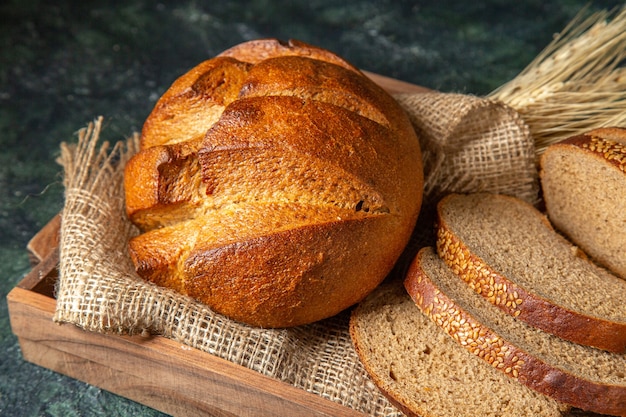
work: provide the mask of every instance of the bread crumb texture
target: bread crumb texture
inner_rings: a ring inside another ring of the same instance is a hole
[[[531,205],[512,197],[488,194],[451,195],[441,200],[438,207],[438,230],[437,251],[448,266],[476,292],[509,314],[568,340],[617,352],[626,352],[626,282],[613,274],[581,256],[571,243],[553,229],[545,216]]]
[[[595,261],[626,280],[626,170],[626,128],[602,128],[564,140],[549,147],[540,159],[540,176],[548,216],[555,227],[577,245]]]
[[[499,373],[563,403],[586,410],[613,415],[626,415],[626,355],[609,352],[573,343],[543,331],[507,314],[483,297],[477,294],[454,273],[435,252],[433,248],[423,248],[411,266],[405,281],[405,287],[420,310],[461,347]]]
[[[351,320],[351,333],[358,353],[366,368],[380,389],[409,416],[491,416],[495,417],[548,416],[561,416],[564,408],[555,401],[536,392],[513,380],[478,358],[453,340],[436,324],[422,314],[404,290],[400,282],[382,285],[353,312]]]

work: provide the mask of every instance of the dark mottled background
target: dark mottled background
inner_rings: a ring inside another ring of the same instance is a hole
[[[361,68],[444,91],[485,95],[520,72],[589,1],[585,0],[512,2],[507,0],[468,1],[462,0],[394,1],[390,0],[226,1],[68,1],[6,0],[0,3],[0,214],[0,416],[148,416],[160,413],[109,393],[24,362],[9,324],[6,295],[30,268],[24,245],[62,207],[63,200],[60,169],[55,161],[61,141],[76,141],[76,131],[99,115],[105,116],[105,138],[116,141],[139,129],[158,97],[177,77],[201,61],[239,42],[260,37],[296,38],[335,51]],[[624,3],[613,1],[591,1],[590,9],[611,9]]]

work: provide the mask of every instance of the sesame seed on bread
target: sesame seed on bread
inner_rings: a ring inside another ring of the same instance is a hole
[[[442,259],[475,291],[510,315],[570,341],[614,352],[626,352],[626,282],[590,261],[567,240],[553,229],[544,215],[532,206],[514,197],[478,193],[469,195],[451,194],[438,203],[437,250]]]
[[[547,213],[550,220],[556,229],[562,232],[596,261],[626,280],[626,128],[611,127],[597,129],[572,137],[548,147],[540,159],[540,176]]]
[[[402,286],[399,280],[383,283],[351,313],[350,333],[359,357],[372,379],[386,397],[408,416],[437,417],[455,416],[460,417],[471,416],[512,417],[561,416],[567,407],[516,382],[473,355],[454,341],[438,326],[421,313]]]
[[[626,355],[614,353],[570,342],[532,326],[504,312],[476,293],[457,276],[436,253],[433,248],[427,247],[421,250],[411,265],[404,282],[407,291],[420,310],[449,335],[456,343],[503,375],[565,404],[596,413],[626,416]]]

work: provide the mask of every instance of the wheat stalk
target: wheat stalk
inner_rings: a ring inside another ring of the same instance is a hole
[[[626,7],[612,11],[600,11],[585,17],[585,10],[581,11],[563,31],[515,78],[492,92],[487,97],[504,102],[518,111],[528,125],[535,142],[537,155],[542,154],[546,147],[565,138],[597,127],[626,125],[626,68],[624,64],[626,56]]]

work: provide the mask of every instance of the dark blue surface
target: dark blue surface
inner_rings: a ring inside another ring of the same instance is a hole
[[[485,94],[517,75],[586,4],[588,0],[511,2],[506,0],[466,1],[318,0],[283,2],[265,0],[245,1],[136,1],[120,2],[19,0],[0,3],[0,207],[0,416],[148,416],[160,413],[114,395],[25,362],[9,325],[6,295],[30,268],[24,245],[61,208],[63,203],[60,169],[55,162],[60,142],[76,140],[75,132],[98,115],[105,116],[105,138],[116,141],[139,129],[157,99],[176,77],[203,60],[241,41],[263,37],[294,38],[330,49],[361,68],[447,92]],[[590,9],[609,9],[623,3],[614,1],[592,1]]]

